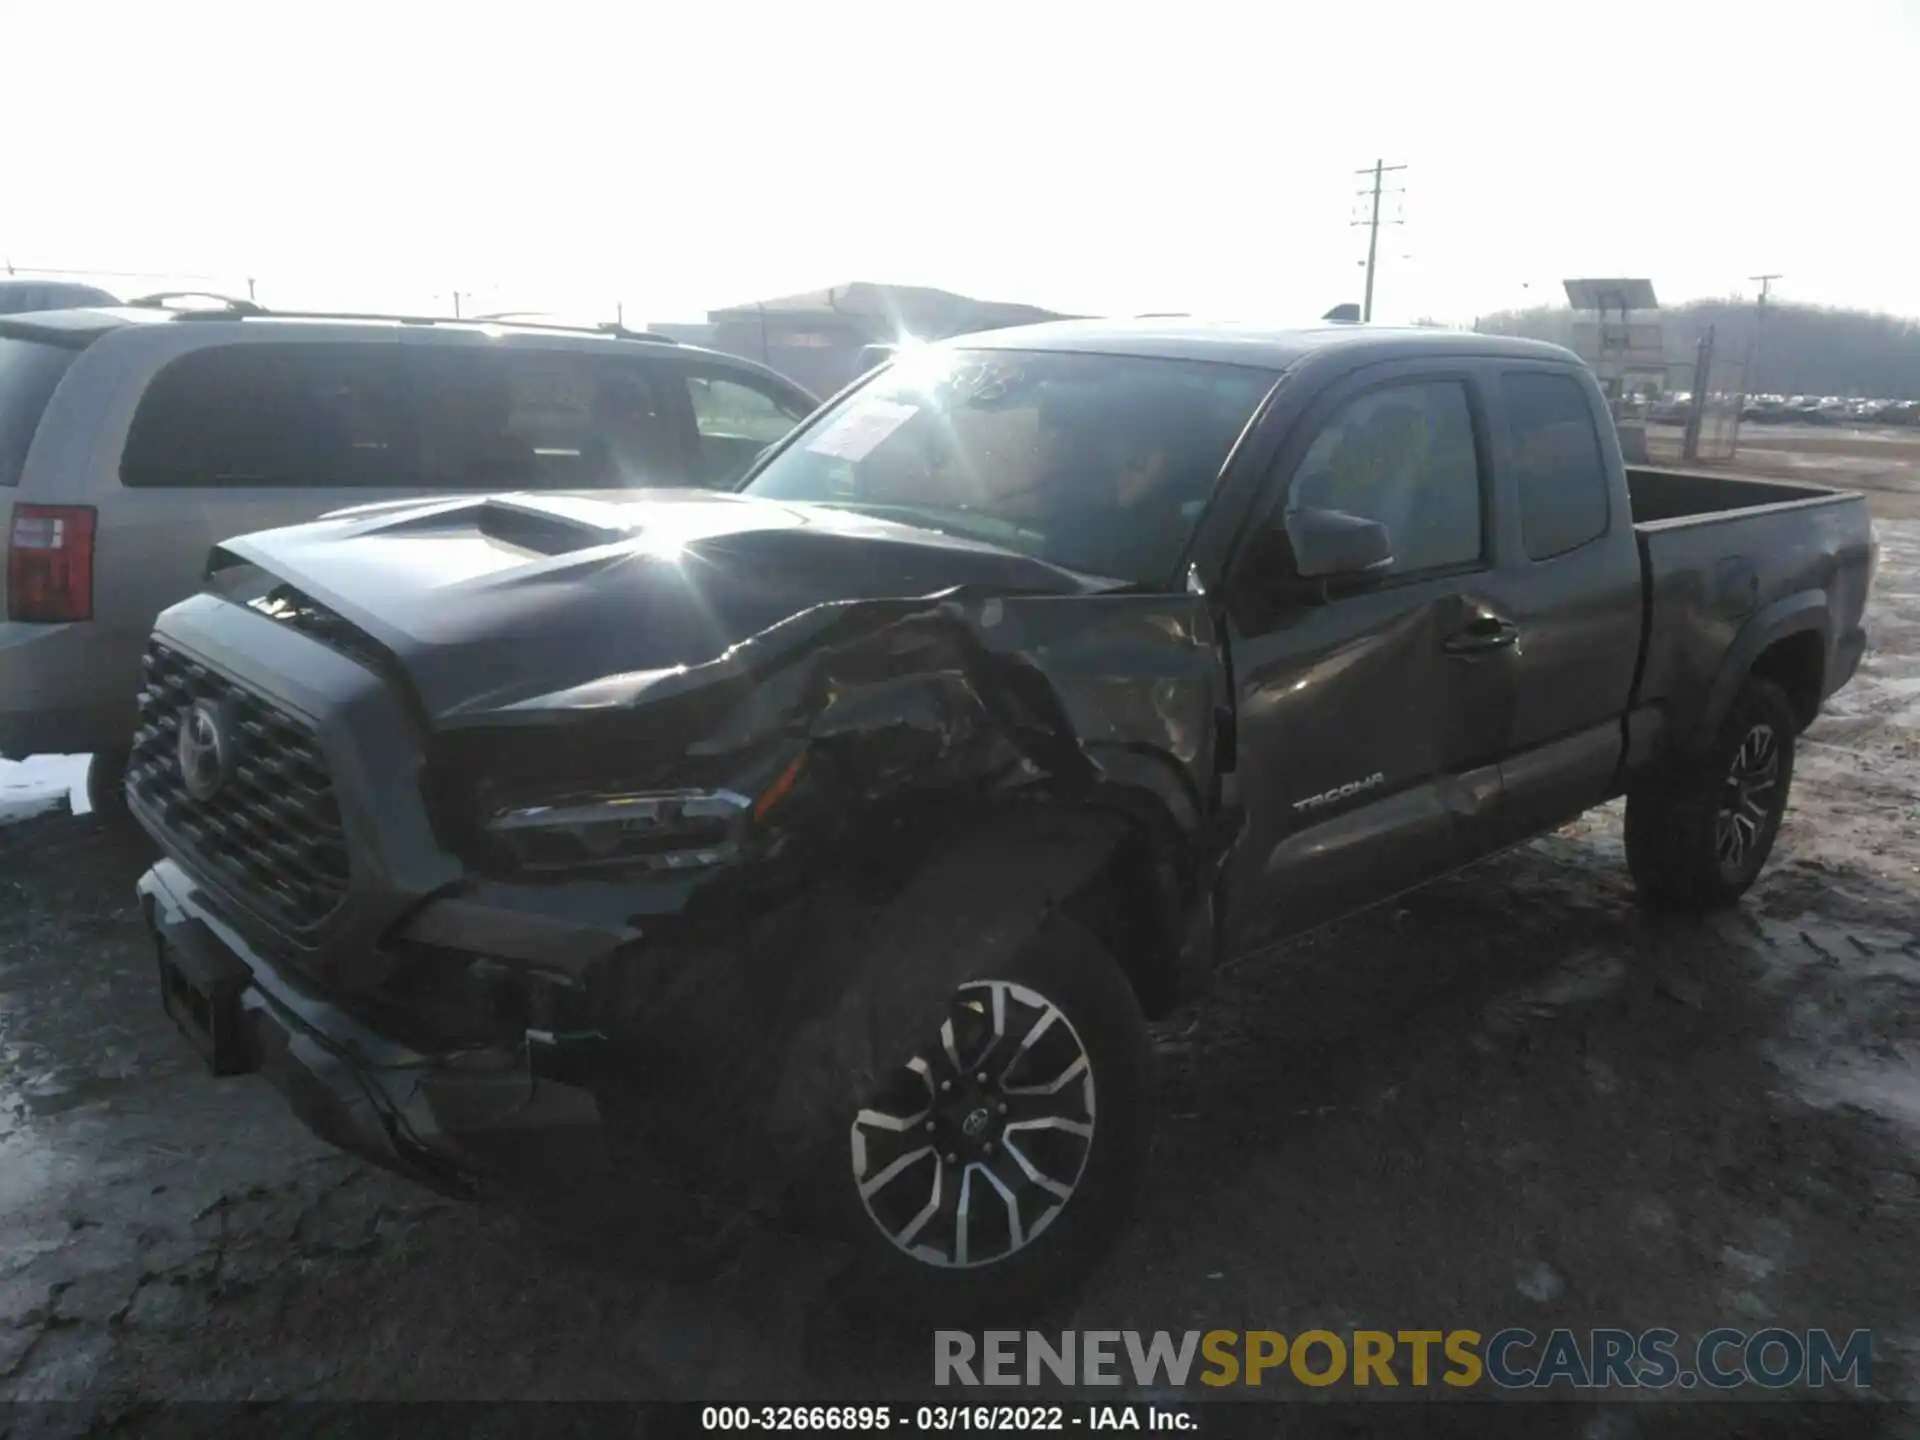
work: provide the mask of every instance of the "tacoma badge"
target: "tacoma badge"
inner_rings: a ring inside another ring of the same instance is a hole
[[[1308,812],[1334,802],[1347,799],[1376,787],[1384,782],[1384,772],[1375,772],[1364,779],[1347,783],[1321,793],[1293,803],[1293,808],[1299,812]]]

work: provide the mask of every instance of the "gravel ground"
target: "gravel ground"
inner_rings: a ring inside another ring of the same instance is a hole
[[[1158,1028],[1164,1118],[1139,1223],[1111,1263],[1050,1329],[1595,1326],[1872,1328],[1876,1337],[1874,1399],[1789,1411],[1557,1407],[1513,1428],[1517,1407],[1456,1407],[1462,1433],[1528,1433],[1896,1433],[1920,1395],[1920,623],[1920,521],[1883,520],[1871,655],[1804,743],[1790,813],[1770,870],[1739,910],[1705,921],[1648,917],[1635,908],[1623,869],[1618,807],[1225,976],[1214,995]],[[755,1235],[719,1275],[697,1284],[617,1271],[533,1234],[509,1216],[449,1204],[329,1151],[304,1133],[260,1080],[212,1081],[161,1015],[131,886],[147,859],[140,844],[59,810],[0,827],[0,1399],[81,1401],[60,1414],[138,1430],[157,1399],[862,1398],[921,1395],[932,1368],[924,1334],[885,1339],[850,1331],[830,1302],[831,1249],[780,1232]]]

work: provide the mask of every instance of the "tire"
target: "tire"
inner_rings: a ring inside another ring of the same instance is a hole
[[[1683,760],[1675,771],[1628,794],[1624,833],[1629,869],[1642,899],[1655,907],[1706,912],[1734,904],[1754,882],[1770,854],[1787,804],[1793,769],[1798,719],[1784,692],[1772,682],[1751,678],[1736,698],[1713,741],[1702,754]]]
[[[90,807],[95,817],[103,823],[117,824],[130,818],[126,795],[126,777],[130,756],[130,748],[120,747],[94,753],[89,762],[86,781],[86,791]]]
[[[1118,964],[1088,932],[1062,917],[1050,920],[1007,973],[968,982],[949,999],[945,1026],[923,1038],[903,1037],[903,1065],[879,1083],[840,1141],[833,1185],[841,1233],[853,1240],[854,1255],[840,1285],[842,1299],[860,1316],[960,1322],[1033,1315],[1071,1296],[1130,1219],[1149,1147],[1152,1110],[1150,1049],[1140,1005]],[[995,1069],[1010,1045],[1016,1058],[1002,1073]],[[969,1206],[964,1233],[957,1221],[961,1199]],[[1091,1124],[1088,1137],[1066,1127]]]

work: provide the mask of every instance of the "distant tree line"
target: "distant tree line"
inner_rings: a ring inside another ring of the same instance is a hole
[[[1920,400],[1920,322],[1882,313],[1775,303],[1767,306],[1763,345],[1745,387],[1749,393]],[[1718,357],[1737,363],[1748,355],[1755,335],[1756,307],[1753,301],[1730,298],[1694,301],[1659,312],[1671,375],[1681,377],[1708,325],[1714,326]],[[1475,327],[1483,332],[1515,335],[1571,345],[1575,313],[1564,307],[1543,306],[1482,316]]]

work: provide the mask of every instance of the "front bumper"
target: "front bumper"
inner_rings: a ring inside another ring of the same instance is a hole
[[[596,1101],[590,1090],[553,1078],[541,1039],[447,1053],[425,1053],[382,1033],[275,965],[218,915],[187,873],[170,860],[161,860],[137,883],[142,909],[157,942],[163,994],[170,1014],[217,1074],[263,1073],[299,1117],[319,1138],[441,1192],[469,1198],[494,1190],[567,1196],[602,1190],[613,1175]]]

